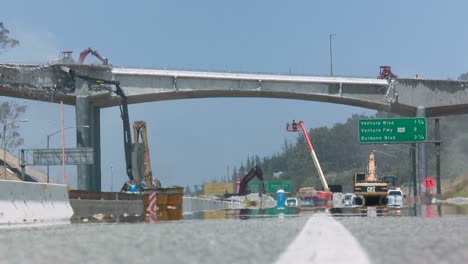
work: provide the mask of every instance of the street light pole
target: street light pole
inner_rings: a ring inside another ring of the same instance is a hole
[[[3,163],[4,171],[3,169],[4,179],[6,179],[6,169],[7,165],[6,158],[6,129],[8,125],[11,125],[17,122],[28,122],[28,120],[26,119],[24,120],[15,120],[11,122],[7,123],[5,121],[3,128],[3,136],[2,134],[3,140],[3,145],[2,143],[3,151]]]
[[[5,123],[3,127],[3,133],[2,135],[3,139],[2,143],[3,153],[4,154],[3,157],[3,162],[4,170],[3,175],[4,173],[4,179],[6,179],[6,148],[5,150],[6,146],[6,142],[5,138],[6,130],[7,123]]]
[[[329,37],[329,42],[330,48],[329,46],[330,58],[330,76],[333,76],[333,61],[332,44],[332,37],[336,35],[337,34],[330,34]]]
[[[47,149],[49,149],[49,145],[50,137],[52,135],[47,135]],[[49,183],[49,165],[47,165],[47,183]]]

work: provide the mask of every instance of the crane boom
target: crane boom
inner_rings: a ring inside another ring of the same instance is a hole
[[[310,151],[311,155],[311,157],[318,172],[321,183],[325,192],[329,192],[330,190],[327,182],[325,178],[318,159],[315,152],[309,136],[305,127],[304,123],[300,120],[297,124],[294,120],[291,127],[287,124],[287,131],[294,132],[298,132],[300,128],[306,140],[306,142]]]

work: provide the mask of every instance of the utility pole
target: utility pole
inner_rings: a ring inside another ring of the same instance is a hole
[[[329,37],[329,44],[330,60],[330,76],[333,76],[333,60],[332,43],[332,37],[336,35],[337,34],[330,34]]]
[[[113,168],[111,163],[110,167],[111,175],[111,192],[113,192]]]
[[[436,144],[435,142],[436,148],[436,181],[437,195],[437,199],[441,199],[441,188],[440,169],[441,171],[440,164],[440,143],[441,145],[440,139],[441,141],[440,134],[440,127],[439,120],[437,117],[435,120],[435,124],[434,128],[435,132],[435,136]]]

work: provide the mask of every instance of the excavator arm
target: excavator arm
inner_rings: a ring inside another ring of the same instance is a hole
[[[245,175],[241,181],[238,195],[246,195],[247,193],[247,187],[249,182],[255,177],[257,177],[259,179],[260,183],[260,193],[263,193],[264,191],[264,186],[263,181],[264,181],[263,177],[263,173],[260,167],[260,166],[257,165],[256,167],[251,169],[247,175]]]
[[[149,145],[147,137],[147,131],[146,122],[144,121],[135,121],[133,126],[134,130],[134,142],[138,144],[140,136],[144,147],[144,173],[146,185],[148,187],[150,186],[161,187],[161,184],[159,180],[155,179],[154,183],[153,181],[152,174],[152,170],[150,157],[149,150]]]
[[[106,80],[92,77],[74,70],[67,67],[61,66],[62,70],[70,75],[73,80],[76,77],[82,79],[90,84],[98,85],[102,88],[109,91],[114,93],[121,97],[121,105],[119,106],[123,123],[124,147],[125,156],[126,164],[126,169],[127,175],[130,181],[134,181],[132,170],[131,149],[132,144],[128,110],[128,101],[127,97],[124,92],[120,86],[120,82],[112,80]],[[107,85],[112,85],[116,87],[116,90],[106,86]]]
[[[104,65],[108,65],[108,59],[99,54],[98,51],[94,50],[93,50],[90,48],[88,48],[80,53],[79,62],[79,64],[83,64],[83,63],[85,59],[89,54],[90,53],[100,60]]]

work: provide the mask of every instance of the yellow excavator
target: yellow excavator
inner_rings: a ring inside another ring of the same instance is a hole
[[[374,152],[371,151],[368,164],[367,173],[357,172],[354,175],[354,191],[356,195],[362,195],[364,198],[364,204],[367,206],[380,205],[384,205],[387,203],[386,198],[388,189],[388,185],[386,182],[379,180],[376,174],[376,164],[375,159]]]
[[[134,142],[135,144],[139,142],[139,137],[141,137],[141,142],[143,143],[144,149],[144,175],[145,179],[146,187],[153,187],[160,188],[161,184],[159,180],[155,178],[152,177],[152,170],[150,157],[149,150],[149,146],[147,136],[147,131],[146,122],[144,121],[135,121],[133,126],[134,130]]]

